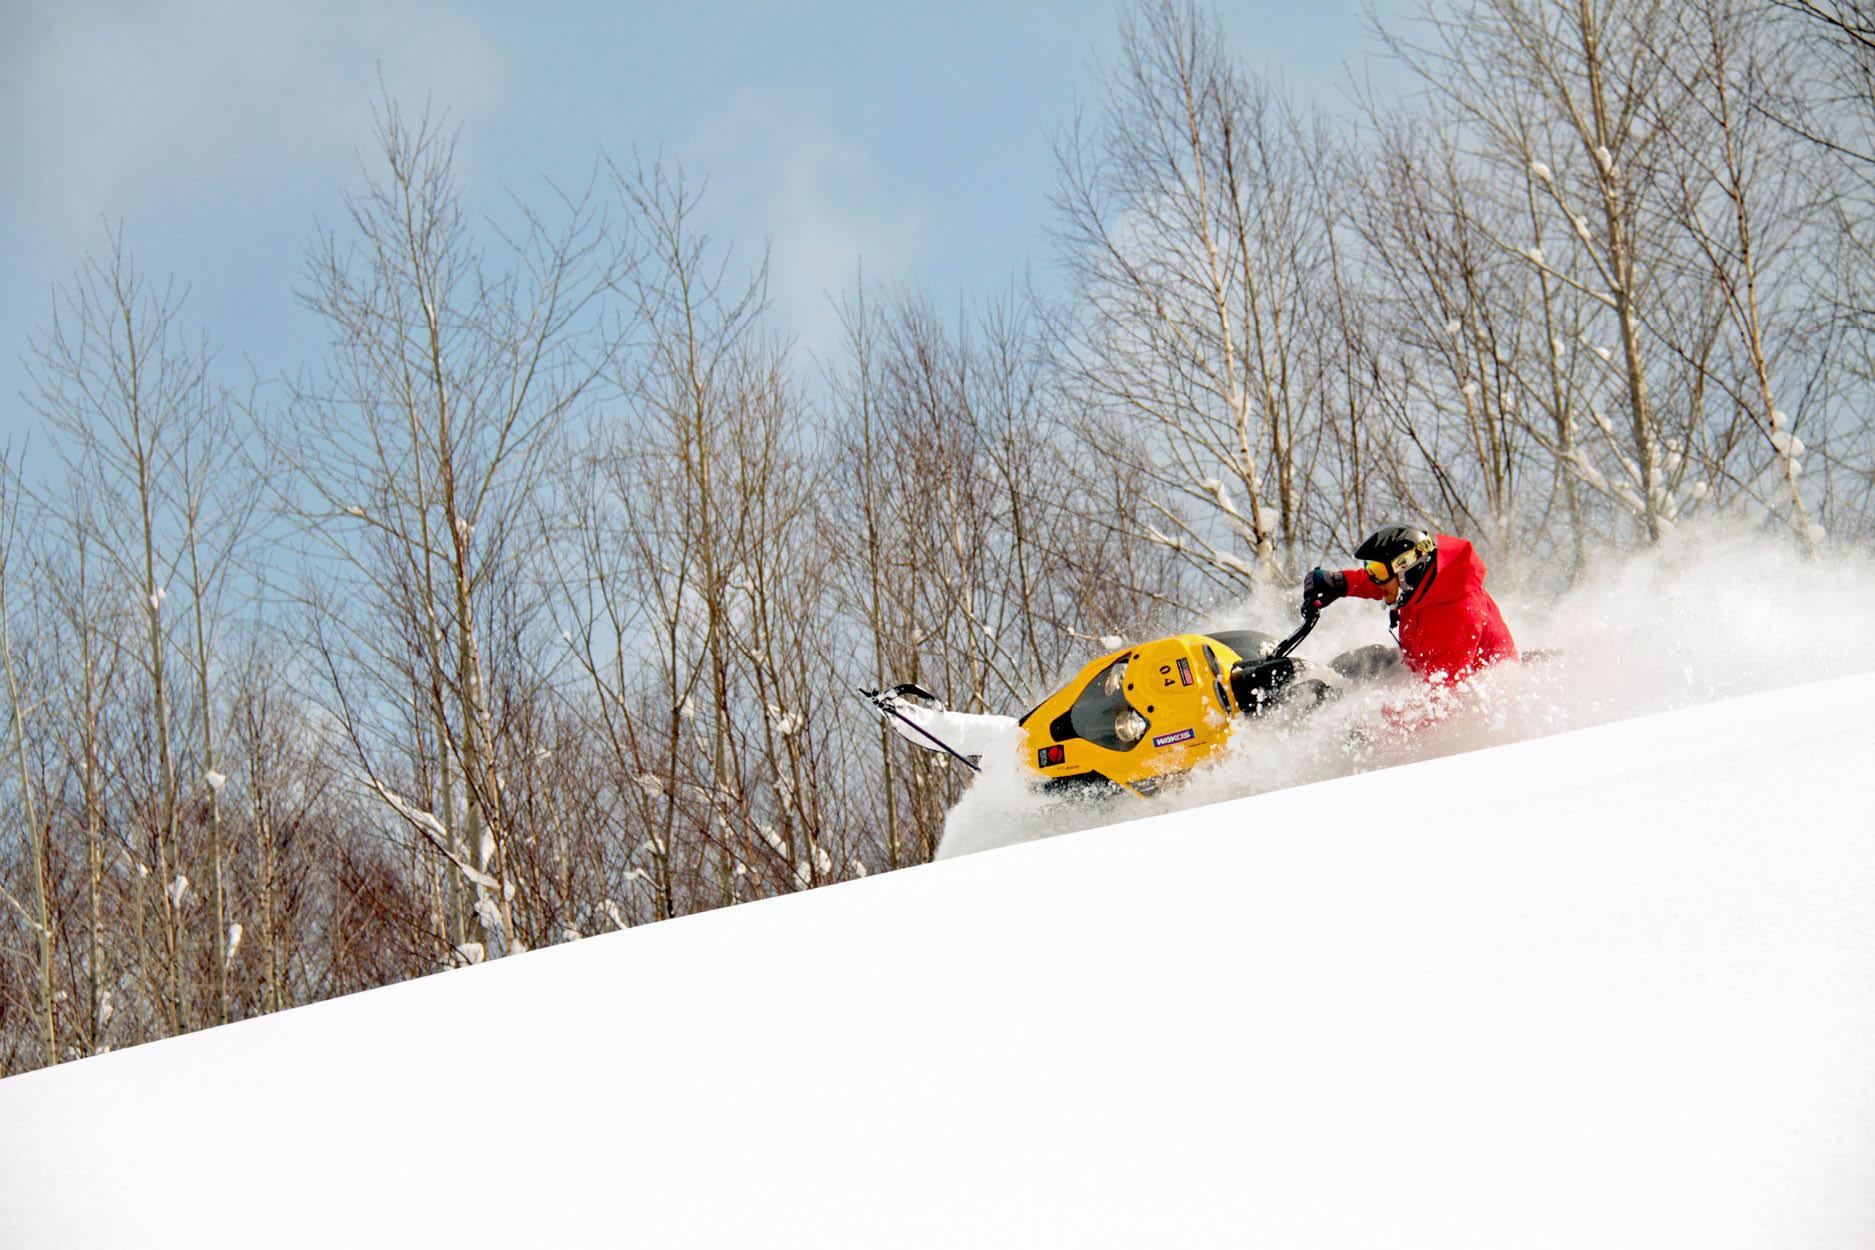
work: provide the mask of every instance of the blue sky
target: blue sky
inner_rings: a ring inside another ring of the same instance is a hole
[[[33,422],[19,400],[27,335],[46,323],[50,295],[119,222],[141,269],[188,290],[183,321],[207,333],[228,370],[275,375],[318,355],[321,335],[291,294],[315,229],[336,224],[371,152],[371,112],[381,80],[405,108],[445,110],[462,131],[457,164],[471,203],[498,208],[505,189],[540,203],[543,177],[576,182],[599,152],[663,154],[709,182],[704,218],[713,235],[753,252],[769,245],[775,309],[808,348],[833,341],[827,293],[848,285],[862,261],[869,279],[916,281],[944,302],[998,291],[1027,264],[1045,271],[1052,140],[1115,57],[1119,3],[781,3],[776,0],[699,0],[683,5],[446,3],[436,0],[12,0],[0,57],[0,89],[9,123],[0,133],[0,439],[17,447]],[[1243,0],[1220,7],[1233,48],[1246,63],[1332,105],[1347,66],[1372,51],[1355,0]]]

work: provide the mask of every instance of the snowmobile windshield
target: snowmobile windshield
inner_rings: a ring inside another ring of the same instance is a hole
[[[1076,735],[1089,742],[1110,750],[1123,751],[1135,745],[1145,733],[1144,719],[1125,699],[1127,657],[1122,657],[1096,675],[1086,686],[1069,709],[1069,722]]]

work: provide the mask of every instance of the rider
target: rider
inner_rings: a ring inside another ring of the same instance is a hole
[[[1344,596],[1383,600],[1390,604],[1389,625],[1394,629],[1406,667],[1433,684],[1458,681],[1497,661],[1517,658],[1516,644],[1495,602],[1483,586],[1487,567],[1468,541],[1447,534],[1434,536],[1412,526],[1385,525],[1370,535],[1354,551],[1363,566],[1345,570],[1313,569],[1303,581],[1303,611],[1315,611]]]

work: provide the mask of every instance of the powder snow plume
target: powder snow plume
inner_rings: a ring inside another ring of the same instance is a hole
[[[1497,667],[1457,693],[1429,691],[1418,683],[1346,688],[1340,698],[1313,711],[1239,725],[1224,756],[1153,798],[1061,803],[1037,795],[1018,759],[984,760],[982,773],[948,816],[940,858],[1086,828],[1756,692],[1875,670],[1875,557],[1864,551],[1835,550],[1807,560],[1785,539],[1722,523],[1683,526],[1656,548],[1605,557],[1578,585],[1558,595],[1519,589],[1543,573],[1512,556],[1495,559],[1487,583],[1529,662]],[[1321,666],[1344,650],[1388,640],[1385,609],[1374,602],[1350,600],[1331,606],[1296,654]],[[1297,623],[1294,594],[1271,589],[1197,625],[1202,629],[1256,628],[1281,637]]]

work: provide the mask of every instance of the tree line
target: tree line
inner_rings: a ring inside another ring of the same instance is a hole
[[[324,354],[278,386],[231,390],[174,291],[143,274],[120,235],[72,277],[30,345],[31,408],[61,462],[52,473],[0,473],[0,676],[5,677],[0,876],[0,1074],[35,1067],[557,942],[928,861],[965,777],[938,756],[908,751],[846,691],[914,679],[968,710],[1020,710],[1109,638],[1176,628],[1261,586],[1281,585],[1389,518],[1469,534],[1516,579],[1560,591],[1605,550],[1657,542],[1702,513],[1747,517],[1809,552],[1870,540],[1875,442],[1866,408],[1875,376],[1875,20],[1852,0],[1460,0],[1381,34],[1415,90],[1324,114],[1247,70],[1208,11],[1171,0],[1133,9],[1098,103],[1059,136],[1053,240],[1062,283],[944,312],[922,291],[844,288],[840,350],[809,360],[767,308],[765,280],[700,231],[698,187],[669,166],[603,162],[584,190],[514,207],[498,231],[465,198],[446,126],[383,104],[370,182],[310,248],[299,295],[324,326]]]

